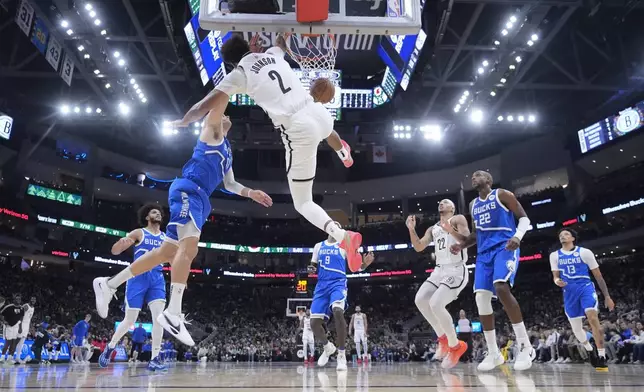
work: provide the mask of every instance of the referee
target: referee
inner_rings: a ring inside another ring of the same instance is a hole
[[[458,339],[467,343],[467,350],[461,358],[461,362],[467,362],[471,361],[472,345],[472,330],[470,321],[466,317],[465,311],[462,308],[459,313],[458,328]]]

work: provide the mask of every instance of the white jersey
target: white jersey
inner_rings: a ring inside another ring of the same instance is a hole
[[[23,333],[26,337],[29,331],[30,325],[34,312],[35,308],[30,305],[28,305],[27,309],[24,313],[24,315],[22,321],[22,329]]]
[[[265,53],[250,53],[243,57],[236,69],[226,76],[215,88],[229,95],[238,94],[248,94],[268,115],[276,125],[285,125],[290,117],[313,100],[311,96],[303,86],[299,78],[284,57],[285,53],[281,48],[272,47]]]
[[[353,326],[356,333],[360,332],[364,333],[365,329],[364,313],[355,313],[354,316],[354,322]]]
[[[458,242],[452,235],[447,232],[438,223],[431,227],[431,233],[435,247],[436,263],[437,265],[458,264],[467,261],[467,249],[463,249],[457,255],[453,255],[450,250],[450,247]],[[447,222],[451,224],[451,218]]]
[[[303,319],[303,333],[306,334],[311,334],[312,332],[310,320],[310,317],[308,316],[304,316]]]

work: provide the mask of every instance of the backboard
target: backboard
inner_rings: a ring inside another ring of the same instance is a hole
[[[296,20],[295,5],[295,0],[277,0],[282,11],[280,14],[253,14],[231,13],[227,12],[227,0],[201,0],[199,22],[202,29],[225,31],[256,32],[271,32],[309,34],[346,34],[407,35],[417,34],[421,26],[421,9],[420,0],[329,0],[329,18],[323,22],[313,23],[300,23]],[[378,10],[377,16],[374,16],[373,10]]]

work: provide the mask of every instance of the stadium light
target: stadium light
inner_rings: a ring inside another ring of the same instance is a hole
[[[133,88],[136,90],[140,89],[139,88],[139,85],[138,84],[134,84]]]
[[[90,54],[86,53],[85,55],[84,53],[84,59],[90,59]]]
[[[71,35],[69,36],[73,35],[73,30],[71,29],[69,29],[66,31],[67,35]]]
[[[484,72],[484,68],[480,67],[479,67],[477,71],[479,74],[483,74]]]
[[[510,22],[515,23],[517,20],[516,16],[512,15],[510,18]]]
[[[69,26],[69,22],[66,20],[62,20],[60,24],[61,24],[61,27],[66,28],[70,27]]]
[[[103,30],[101,30],[100,34],[104,36],[105,34],[106,36],[107,32],[104,28]]]
[[[92,11],[89,12],[89,16],[92,18],[96,17],[96,12],[92,10]]]
[[[111,88],[111,84],[110,83],[106,83],[105,86],[106,90],[107,89]]]
[[[141,99],[142,104],[143,103],[147,103],[147,98],[145,97]]]
[[[471,112],[470,116],[470,120],[475,123],[481,123],[483,119],[484,116],[482,110],[480,109],[475,109]]]
[[[528,40],[527,43],[527,45],[531,47],[532,45],[533,47],[534,43],[532,40]]]
[[[428,125],[420,128],[424,134],[424,138],[427,140],[431,140],[437,142],[441,140],[442,138],[442,130],[440,125],[432,124],[433,125]]]
[[[506,83],[507,79],[506,81],[506,78],[501,78],[500,81],[502,84]]]
[[[507,121],[509,122],[513,122],[514,121],[514,117],[512,115],[508,115],[507,117]]]
[[[94,74],[98,75],[99,73],[100,75],[100,70],[96,69],[94,70]]]
[[[97,108],[96,111],[97,114],[101,114],[102,113],[102,109],[101,108]]]
[[[455,113],[458,113],[460,111],[461,107],[462,106],[457,104],[454,108],[455,109],[453,109]]]
[[[101,21],[100,19],[96,19],[95,18],[94,23],[96,26],[100,26],[101,25]]]
[[[65,115],[70,113],[70,108],[67,104],[63,104],[60,108],[60,112]]]
[[[506,29],[503,29],[501,32],[502,35],[505,36],[509,33],[508,32]]]
[[[468,94],[470,94],[468,90],[465,90],[463,93],[463,95],[466,97],[470,95]]]
[[[530,123],[534,123],[536,120],[536,119],[535,115],[531,114],[528,116],[528,120]]]
[[[91,11],[93,8],[93,6],[89,3],[88,2],[85,6],[85,9],[89,11]]]
[[[412,126],[408,125],[405,127],[405,131],[409,132],[410,130],[411,132],[411,127]]]
[[[394,138],[397,139],[401,136],[396,132],[394,134]]]
[[[515,70],[516,68],[517,67],[513,64],[510,64],[509,67],[510,70]]]
[[[135,83],[136,85],[136,82],[134,78],[131,78],[130,80],[130,84],[134,85]]]
[[[519,63],[523,60],[522,59],[521,56],[517,56],[515,59],[516,62]]]
[[[497,119],[500,123],[501,122],[504,120],[504,117],[500,115],[497,117]]]
[[[411,139],[411,135],[412,137],[411,133],[406,133],[405,136],[406,139]]]
[[[118,64],[118,65],[122,67],[125,66],[126,63],[124,59],[119,59]]]
[[[523,115],[519,115],[518,117],[518,121],[520,122],[524,122],[525,121],[525,117]]]
[[[120,53],[119,51],[115,51],[113,54],[113,55],[115,58],[119,58],[120,57]]]
[[[83,49],[85,49],[83,45],[79,45],[77,48],[79,52],[80,51],[81,52],[85,50]]]
[[[80,113],[80,109],[77,105],[75,108],[74,106],[74,113]]]
[[[494,97],[495,95],[496,97],[496,92],[495,91],[491,91],[490,94],[490,96]]]
[[[200,136],[200,131],[199,129],[195,129],[194,132],[194,134],[198,136],[199,134]]]
[[[489,64],[490,63],[486,60],[482,60],[484,61],[482,63],[483,67],[487,67]]]
[[[537,41],[539,38],[540,37],[536,34],[532,34],[531,36],[531,40],[533,41]]]
[[[500,41],[496,40],[494,41],[494,45],[499,46],[500,45]]]
[[[509,29],[511,29],[513,27],[513,23],[511,22],[507,22],[506,24],[506,28]]]
[[[88,106],[89,107],[86,107],[85,111],[88,115],[89,114],[93,112],[93,109],[92,108]]]
[[[118,103],[119,111],[122,114],[120,115],[126,116],[130,113],[130,109],[128,105],[123,102]]]

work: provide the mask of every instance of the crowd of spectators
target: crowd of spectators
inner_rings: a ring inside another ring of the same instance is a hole
[[[286,299],[293,296],[292,286],[249,285],[194,283],[186,293],[184,310],[193,321],[193,333],[203,341],[191,351],[192,357],[221,361],[296,361],[301,342],[298,319],[285,317]],[[89,312],[93,314],[88,340],[94,346],[97,355],[111,337],[115,322],[123,317],[122,301],[112,301],[109,317],[105,320],[95,316],[91,277],[51,265],[23,270],[5,260],[0,266],[3,278],[2,295],[8,298],[15,292],[26,298],[37,298],[31,333],[43,322],[47,323],[50,334],[61,341],[69,341],[72,327]],[[360,305],[369,318],[369,350],[374,361],[398,361],[431,360],[435,349],[435,338],[428,324],[419,316],[414,304],[415,292],[422,281],[420,277],[411,282],[401,283],[352,281],[349,285],[349,318],[355,305]],[[514,291],[521,308],[540,362],[567,362],[584,360],[586,353],[572,333],[563,311],[561,290],[554,285],[546,262],[523,263],[515,285]],[[640,278],[644,272],[639,255],[632,256],[601,260],[601,268],[617,307],[615,311],[609,313],[601,306],[600,317],[605,330],[607,354],[612,363],[641,363],[644,359],[643,299],[644,283]],[[514,337],[510,324],[501,308],[497,304],[495,311],[500,346],[510,362],[514,356]],[[468,287],[448,309],[455,318],[462,308],[472,321],[477,320],[474,296]],[[471,342],[472,351],[467,360],[482,360],[486,347],[480,334],[475,333]],[[150,322],[150,314],[143,310],[140,321]],[[187,348],[178,346],[179,358],[184,358]],[[350,337],[346,347],[354,354],[353,342]],[[328,333],[335,337],[334,325],[330,322]]]

